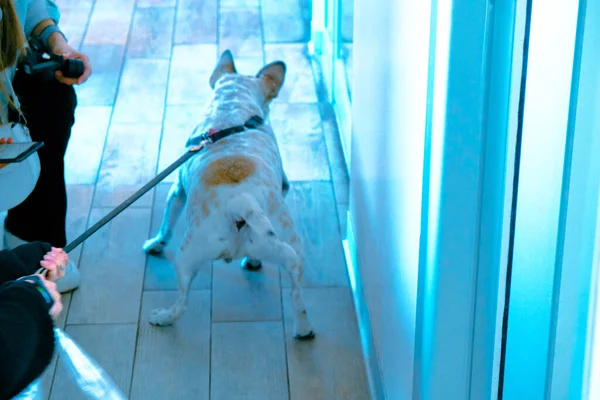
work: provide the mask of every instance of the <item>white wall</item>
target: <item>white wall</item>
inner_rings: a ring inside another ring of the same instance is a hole
[[[413,365],[414,355],[422,181],[427,92],[430,12],[430,0],[356,0],[354,16],[355,20],[352,153],[350,214],[353,221],[361,277],[371,321],[372,333],[379,359],[379,365],[387,398],[397,400],[412,398]]]

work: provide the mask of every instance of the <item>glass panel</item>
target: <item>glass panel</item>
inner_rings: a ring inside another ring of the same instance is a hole
[[[526,78],[521,110],[522,122],[520,142],[518,148],[517,188],[512,252],[508,270],[508,293],[504,353],[504,366],[499,397],[506,399],[568,399],[580,397],[549,396],[551,373],[548,367],[554,352],[555,323],[553,319],[558,301],[557,281],[562,267],[564,226],[563,178],[570,173],[564,161],[569,145],[566,134],[571,130],[569,120],[575,43],[578,20],[578,2],[558,2],[554,4],[529,1],[527,10],[529,21],[528,45],[523,72]],[[552,64],[552,72],[547,68]]]
[[[326,9],[325,18],[325,25],[330,37],[333,39],[336,26],[335,15],[335,4],[337,0],[326,0],[325,5]]]
[[[351,117],[351,93],[352,71],[352,54],[354,22],[354,0],[337,0],[336,19],[337,23],[334,47],[334,63],[333,68],[334,78],[333,97],[335,109],[347,167],[349,168],[350,161],[351,137],[352,126]]]
[[[343,62],[345,67],[345,77],[348,90],[348,94],[351,99],[352,77],[352,59],[353,33],[354,11],[354,0],[340,0],[341,6],[340,46],[339,57]]]

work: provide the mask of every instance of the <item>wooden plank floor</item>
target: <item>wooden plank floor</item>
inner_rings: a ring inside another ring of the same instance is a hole
[[[288,201],[303,234],[307,253],[305,280],[307,305],[318,335],[313,342],[296,342],[291,335],[291,310],[288,276],[272,264],[257,272],[243,272],[238,263],[208,265],[195,280],[188,313],[174,327],[158,328],[148,325],[148,310],[170,304],[176,294],[176,278],[170,262],[183,224],[178,224],[173,245],[159,258],[146,257],[140,246],[159,226],[171,177],[102,229],[73,254],[85,279],[80,289],[64,297],[67,307],[59,323],[99,362],[131,399],[294,400],[368,399],[366,378],[341,243],[348,201],[348,185],[334,115],[323,97],[321,78],[307,54],[306,43],[309,33],[309,2],[305,0],[57,0],[63,15],[61,25],[73,45],[90,54],[95,72],[86,84],[77,88],[79,103],[72,139],[67,156],[67,180],[69,187],[69,237],[74,238],[180,155],[186,138],[210,92],[208,80],[220,51],[232,49],[240,72],[255,73],[263,64],[280,58],[288,63],[288,74],[284,89],[272,108],[272,124],[277,134],[292,187]],[[83,399],[58,362],[44,374],[47,399]]]

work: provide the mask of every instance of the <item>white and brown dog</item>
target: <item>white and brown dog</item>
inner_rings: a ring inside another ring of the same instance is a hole
[[[149,321],[156,325],[169,325],[179,319],[186,311],[191,283],[200,267],[214,260],[223,259],[230,262],[234,258],[248,257],[249,261],[247,268],[260,268],[260,260],[283,265],[290,275],[292,282],[292,299],[295,315],[294,336],[300,339],[309,339],[315,336],[304,304],[301,285],[304,265],[302,245],[284,198],[287,193],[288,185],[275,135],[268,123],[230,135],[209,145],[180,167],[177,178],[170,191],[160,230],[157,235],[144,244],[144,250],[151,254],[160,253],[172,237],[172,229],[185,207],[185,233],[175,258],[175,267],[179,284],[179,298],[170,308],[153,310]],[[286,65],[280,61],[266,65],[254,76],[245,76],[237,73],[231,52],[224,51],[209,81],[214,90],[197,130],[201,132],[221,132],[229,128],[243,125],[255,115],[267,121],[270,103],[278,94],[285,79]]]

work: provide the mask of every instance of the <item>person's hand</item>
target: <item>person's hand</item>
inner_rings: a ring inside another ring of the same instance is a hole
[[[84,72],[80,77],[76,79],[64,77],[61,71],[57,70],[55,74],[56,79],[60,82],[67,85],[82,84],[87,81],[92,72],[90,62],[88,56],[70,47],[61,34],[60,39],[51,41],[52,45],[51,52],[58,55],[62,55],[65,60],[70,59],[76,59],[81,60],[84,64]]]
[[[42,275],[42,278],[44,285],[52,297],[54,301],[53,305],[49,312],[50,316],[55,320],[56,320],[62,311],[63,307],[61,296],[57,289],[56,283],[46,279]]]
[[[60,293],[57,290],[56,284],[48,279],[43,275],[38,274],[44,286],[53,299],[54,303],[52,307],[49,311],[49,313],[53,320],[56,320],[62,311],[63,310],[63,306]],[[25,282],[34,283],[34,281],[25,279]]]
[[[9,144],[13,143],[13,139],[11,138],[2,138],[4,137],[0,138],[0,144]],[[6,166],[8,164],[0,164],[0,169]]]
[[[65,274],[66,267],[69,262],[69,258],[66,252],[61,249],[52,247],[52,250],[46,254],[40,264],[43,267],[47,270],[46,275],[47,279],[53,282],[55,282],[62,278]]]

